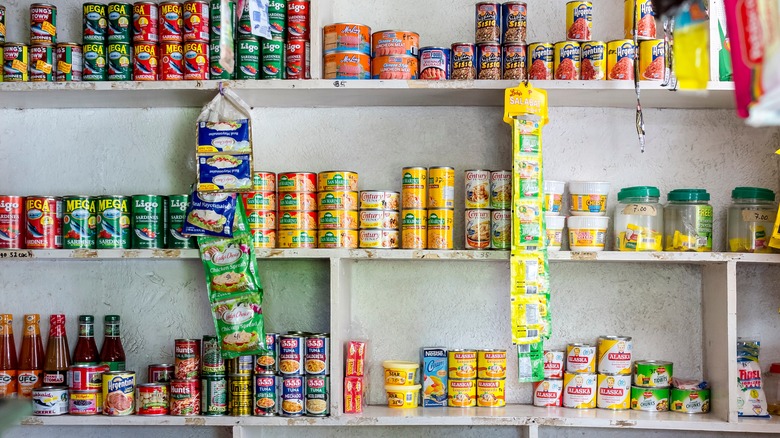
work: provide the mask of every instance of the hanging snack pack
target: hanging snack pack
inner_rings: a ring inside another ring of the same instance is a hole
[[[233,235],[232,228],[236,211],[237,199],[237,195],[233,193],[200,193],[194,190],[191,195],[182,232],[187,235],[198,236],[230,237]]]
[[[737,346],[737,356],[738,386],[737,401],[738,415],[748,417],[769,417],[766,398],[763,388],[761,369],[758,361],[760,346],[760,341],[748,340],[739,339]]]

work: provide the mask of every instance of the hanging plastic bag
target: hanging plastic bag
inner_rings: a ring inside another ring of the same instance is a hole
[[[764,393],[759,358],[760,342],[755,340],[745,340],[739,339],[737,347],[737,372],[738,384],[737,403],[738,415],[748,417],[769,417],[766,398]]]
[[[192,236],[204,236],[231,237],[237,202],[237,195],[226,193],[200,193],[194,190],[190,195],[183,229],[182,233]]]

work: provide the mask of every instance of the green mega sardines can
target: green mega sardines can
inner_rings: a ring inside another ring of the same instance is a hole
[[[108,4],[107,11],[108,19],[107,38],[107,42],[131,43],[131,12],[132,6],[128,3],[113,2]]]
[[[285,44],[283,40],[279,39],[262,39],[261,40],[261,79],[284,79]]]
[[[96,249],[130,249],[130,228],[131,224],[130,215],[130,198],[125,196],[115,196],[109,195],[96,197],[96,220],[97,228]]]
[[[154,249],[165,248],[164,241],[164,200],[162,196],[156,195],[132,195],[132,249]]]
[[[129,43],[110,43],[107,45],[108,81],[128,81],[133,80],[133,49]]]
[[[106,15],[106,4],[88,2],[83,4],[82,8],[83,12],[83,43],[106,43],[107,20]]]
[[[62,233],[63,249],[96,249],[96,199],[88,196],[63,196],[63,203],[64,212],[63,217]]]
[[[105,81],[107,78],[107,67],[105,45],[101,43],[96,44],[91,43],[83,45],[83,62],[82,81]]]
[[[259,72],[261,53],[260,43],[258,39],[250,38],[242,38],[238,44],[238,60],[237,79],[259,79]]]
[[[195,238],[182,235],[186,214],[187,208],[189,204],[188,195],[184,194],[182,195],[172,195],[168,196],[169,202],[169,206],[167,236],[166,240],[167,248],[174,249],[185,249],[197,247]]]

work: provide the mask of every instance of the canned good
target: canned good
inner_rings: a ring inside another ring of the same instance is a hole
[[[631,388],[631,409],[635,410],[653,412],[661,412],[669,410],[670,388],[649,388],[633,386]]]
[[[305,342],[304,357],[304,368],[307,375],[328,375],[330,366],[330,341],[328,335],[313,335],[306,338]]]
[[[531,60],[528,76],[530,80],[553,80],[554,56],[554,45],[549,43],[537,42],[538,43],[533,43],[528,46],[528,55]]]
[[[402,245],[403,249],[425,249],[427,245],[427,222],[428,218],[427,211],[423,209],[403,209],[401,215]]]
[[[113,2],[108,4],[107,11],[108,18],[107,37],[107,42],[114,42],[131,43],[131,11],[134,7],[128,3]],[[141,21],[137,24],[147,26],[147,21]],[[144,12],[147,10],[144,7]],[[145,19],[148,20],[147,16]]]
[[[277,362],[278,333],[266,333],[266,348],[262,354],[255,356],[255,361],[254,370],[255,374],[273,374],[278,371]]]
[[[593,10],[592,3],[588,1],[571,1],[566,4],[566,19],[567,39],[575,41],[590,41],[592,28],[592,14]]]
[[[133,34],[132,41],[136,43],[155,43],[159,42],[158,31],[158,23],[159,19],[158,4],[153,2],[143,1],[133,3]]]
[[[448,407],[473,407],[477,406],[477,382],[475,379],[463,380],[459,380],[450,378],[447,383],[448,387]]]
[[[83,19],[83,42],[105,43],[106,39],[107,22],[106,17],[106,4],[88,2],[82,5]]]
[[[102,413],[102,393],[98,390],[69,390],[69,407],[68,411],[70,415],[96,415]]]
[[[631,379],[630,375],[598,374],[597,407],[601,409],[622,410],[626,410],[630,408],[630,395]]]
[[[370,249],[374,248],[395,249],[399,247],[399,233],[397,229],[364,229],[359,231],[359,247]]]
[[[597,348],[598,358],[598,372],[602,374],[615,374],[630,375],[632,371],[632,353],[633,345],[631,337],[619,336],[602,336],[598,338]]]
[[[67,379],[69,383],[69,389],[76,391],[86,391],[101,390],[103,385],[102,382],[102,374],[110,369],[106,365],[76,364],[69,367]]]
[[[408,55],[394,55],[392,56],[381,56],[373,58],[371,64],[372,72],[371,79],[400,79],[409,80],[418,78],[418,61],[417,57]]]
[[[348,171],[327,171],[318,173],[318,191],[357,191],[358,187],[358,175],[356,172]]]
[[[252,31],[252,27],[250,18],[249,3],[243,2],[243,7],[238,15],[237,31],[236,34],[239,38],[251,37],[254,38]]]
[[[210,25],[209,14],[210,9],[208,1],[198,0],[186,0],[184,4],[182,17],[183,21],[183,37],[184,41],[188,41],[209,42],[209,29]]]
[[[502,407],[506,406],[505,389],[505,379],[478,379],[476,382],[476,388],[477,406],[482,407]]]
[[[554,49],[554,78],[557,80],[578,80],[580,76],[580,57],[581,53],[580,44],[575,41],[563,41],[555,44]]]
[[[596,371],[595,366],[595,362],[596,348],[589,344],[571,343],[567,345],[566,355],[566,371],[570,373],[592,373]]]
[[[310,66],[310,45],[309,41],[300,39],[288,39],[286,46],[285,64],[286,68],[286,79],[311,79]]]
[[[702,413],[708,413],[710,410],[710,389],[685,389],[671,388],[670,411],[693,414]]]
[[[360,192],[360,210],[398,210],[400,202],[400,192],[382,191],[369,190]]]
[[[490,249],[506,250],[511,248],[511,210],[495,210],[491,212],[491,236]]]
[[[581,69],[580,76],[581,80],[604,80],[606,76],[606,43],[599,41],[585,42],[581,43]]]
[[[207,80],[209,77],[209,47],[207,42],[201,42],[190,41],[183,44],[184,60],[184,80]]]
[[[194,379],[183,380],[175,379],[170,382],[170,415],[177,416],[191,416],[200,415],[200,380]]]
[[[283,40],[279,39],[263,39],[261,41],[261,52],[260,67],[262,79],[284,79],[285,68],[284,61],[286,57],[285,45]]]
[[[252,235],[253,245],[256,248],[276,248],[276,230],[260,229],[255,229],[250,231]]]
[[[477,73],[477,79],[490,80],[500,80],[502,72],[502,51],[500,43],[485,43],[477,44],[477,53],[476,57]]]
[[[648,39],[655,39],[657,34],[654,9],[651,0],[624,0],[624,37],[628,39],[633,39],[634,35],[634,21],[636,21],[637,35],[637,39],[641,40]]]
[[[0,5],[0,43],[3,43],[5,40],[6,27],[5,22],[6,11],[5,6]]]
[[[63,217],[62,236],[64,249],[92,249],[96,247],[96,212],[95,207],[96,203],[95,199],[88,196],[67,196],[63,197]],[[1,198],[0,200],[0,208],[3,207]],[[0,248],[4,241],[0,240]]]
[[[19,196],[3,196],[0,196],[0,231],[2,238],[0,238],[0,248],[5,249],[19,249],[24,248],[25,225],[24,222],[24,198]]]
[[[108,68],[108,80],[113,81],[127,81],[134,80],[134,69],[137,74],[138,80],[156,80],[157,77],[156,62],[155,58],[155,69],[151,73],[152,77],[145,73],[151,67],[142,65],[150,58],[148,53],[139,56],[138,50],[150,50],[145,48],[150,45],[153,51],[156,51],[156,45],[140,44],[136,44],[136,56],[134,59],[134,51],[128,43],[109,43],[106,48]]]
[[[318,213],[314,211],[287,211],[283,212],[280,212],[279,219],[279,230],[315,230],[319,227],[317,223],[318,217]]]
[[[262,171],[258,171],[253,174],[253,190],[258,191],[276,191],[276,175],[274,172]]]
[[[249,211],[247,215],[247,219],[249,223],[250,229],[264,229],[275,230],[277,222],[277,216],[276,211]]]
[[[490,181],[489,185],[490,197],[489,205],[491,209],[502,210],[506,210],[511,208],[512,185],[512,171],[490,171]]]
[[[358,206],[358,192],[354,191],[342,191],[338,192],[320,191],[317,195],[317,204],[320,211],[341,210],[357,210]]]
[[[419,48],[419,34],[413,32],[403,31],[383,30],[385,31],[374,32],[371,36],[371,51],[372,57],[399,55],[406,55],[417,56]]]
[[[486,249],[490,247],[491,239],[491,211],[484,209],[467,209],[465,212],[465,249]]]
[[[448,375],[450,379],[475,379],[477,376],[477,352],[474,350],[456,350],[448,350]]]
[[[27,82],[29,79],[29,50],[26,44],[6,42],[3,46],[3,82]]]
[[[98,231],[96,245],[97,249],[130,249],[130,242],[129,230],[131,224],[129,212],[129,198],[124,196],[98,196],[96,199],[96,207]]]
[[[169,411],[169,404],[168,385],[159,383],[148,383],[144,384],[140,384],[136,386],[136,414],[148,416],[168,415]]]
[[[527,69],[527,46],[523,43],[511,43],[502,45],[502,79],[525,80]]]
[[[260,76],[261,50],[259,39],[241,39],[238,43],[237,69],[236,73],[237,79],[258,79]],[[220,58],[216,59],[212,56],[211,60],[212,66],[212,80],[216,72],[214,69],[214,62],[220,63]],[[212,55],[214,47],[218,48],[217,43],[212,46]]]
[[[317,235],[316,231],[302,230],[304,231],[280,231],[277,233],[278,245],[279,248],[317,248]]]
[[[361,210],[359,213],[359,221],[360,229],[384,229],[397,230],[399,227],[399,212],[394,210]]]
[[[228,406],[227,397],[227,381],[224,375],[207,375],[202,377],[201,382],[201,414],[209,416],[217,416],[226,415]]]
[[[83,44],[83,58],[82,79],[85,81],[105,81],[107,77],[105,45],[101,44]]]
[[[295,39],[309,40],[310,12],[310,4],[309,0],[287,0],[287,7],[288,40]]]
[[[371,65],[371,56],[361,52],[353,51],[351,52],[342,52],[326,53],[324,56],[323,79],[343,79],[347,80],[354,79],[371,79],[372,70]]]
[[[451,79],[458,80],[472,80],[476,79],[476,47],[474,44],[465,42],[453,43],[451,49]]]
[[[299,210],[306,211],[313,211],[318,209],[317,198],[317,194],[313,192],[288,192],[279,194],[278,207],[278,211],[295,211]]]
[[[426,208],[428,199],[426,195],[427,180],[427,169],[423,167],[407,167],[403,169],[402,186],[402,194],[403,208],[407,209]]]
[[[635,361],[633,366],[634,370],[634,385],[641,387],[656,387],[661,388],[670,386],[673,376],[673,365],[671,362],[652,360],[644,360],[642,361]]]
[[[318,214],[318,223],[319,229],[349,229],[354,230],[358,229],[358,212],[349,210],[332,210],[334,211],[321,210]]]
[[[533,401],[533,405],[539,407],[558,407],[562,406],[563,385],[563,380],[544,378],[546,379],[534,384]]]
[[[465,209],[485,209],[490,207],[490,188],[491,172],[488,170],[467,170],[465,173]]]
[[[26,217],[25,226],[26,234],[25,247],[29,249],[58,249],[62,248],[61,224],[62,218],[62,201],[60,197],[42,196],[28,196],[25,200],[25,205]]]
[[[428,197],[427,208],[454,208],[454,190],[455,172],[453,167],[432,167],[428,169],[427,187]]]
[[[197,244],[193,237],[183,235],[182,232],[188,205],[189,204],[188,195],[168,195],[169,203],[168,232],[166,243],[166,247],[174,249],[196,248]]]
[[[329,376],[317,376],[307,375],[305,385],[305,412],[307,416],[328,416],[330,413],[330,404],[329,395],[330,393]]]
[[[526,41],[527,27],[527,7],[526,3],[517,1],[510,1],[502,4],[501,17],[501,41],[503,44],[512,43],[523,43]]]
[[[597,379],[597,375],[592,373],[574,373],[566,372],[564,375],[562,405],[568,408],[583,409],[596,408]]]
[[[135,372],[131,371],[107,371],[102,374],[103,415],[117,416],[132,415],[135,411]]]
[[[274,211],[276,207],[276,191],[261,191],[259,192],[253,192],[241,193],[242,201],[247,212],[262,211]]]
[[[201,344],[201,339],[175,339],[174,354],[175,358],[174,367],[174,378],[182,380],[197,378],[200,374]]]
[[[337,23],[324,26],[323,31],[323,48],[325,55],[334,52],[356,52],[371,56],[371,31],[370,27],[360,24],[350,23]]]
[[[357,248],[359,242],[357,230],[350,230],[343,229],[339,230],[322,230],[318,231],[318,248],[343,248],[352,249]]]
[[[172,364],[153,364],[148,366],[148,383],[167,383],[171,382],[174,378],[175,372],[175,366]]]
[[[665,44],[663,40],[657,39],[653,39],[639,42],[639,59],[640,67],[639,69],[642,80],[663,80],[665,72]]]
[[[158,25],[159,37],[159,42],[172,42],[180,44],[183,40],[183,16],[182,3],[174,1],[167,1],[159,3],[159,21]]]
[[[54,81],[55,73],[54,68],[55,46],[50,44],[35,44],[30,46],[30,51],[29,80],[32,82],[50,82]]]
[[[232,376],[251,376],[254,369],[254,357],[251,355],[244,355],[228,360],[226,363],[226,369],[228,374]]]
[[[254,416],[272,416],[278,414],[278,405],[277,401],[279,397],[279,388],[282,378],[271,374],[257,374],[254,378]]]
[[[317,174],[309,172],[285,172],[277,175],[277,187],[279,192],[317,192]]]
[[[74,43],[58,43],[56,47],[56,75],[55,79],[57,82],[78,81],[82,80],[83,59],[82,52],[82,45]]]
[[[34,3],[30,5],[30,44],[56,44],[56,40],[57,34],[56,30],[57,20],[57,9],[54,5],[42,3]]]
[[[284,39],[286,35],[286,18],[287,9],[286,0],[270,0],[268,4],[268,16],[270,32],[273,38]]]
[[[304,374],[304,337],[295,335],[283,335],[279,337],[279,372],[283,375],[287,376],[292,375],[300,375]]]
[[[54,416],[67,414],[69,410],[69,401],[67,388],[52,386],[38,388],[32,389],[32,414],[38,416]]]
[[[506,350],[477,350],[477,379],[506,379]]]
[[[454,209],[428,209],[427,229],[428,237],[427,247],[430,249],[453,249],[453,231]]]
[[[228,409],[231,416],[248,416],[252,414],[253,410],[253,382],[251,375],[233,375],[229,376],[228,384],[229,388],[228,397]]]
[[[618,40],[607,42],[607,68],[608,74],[607,79],[612,80],[634,80],[635,47],[632,40],[624,39],[626,40]]]
[[[201,362],[201,367],[200,371],[202,375],[224,375],[226,371],[225,366],[225,362],[222,356],[219,341],[217,337],[208,335],[203,337],[202,343]]]
[[[475,40],[477,44],[484,43],[501,43],[501,7],[500,3],[494,2],[481,2],[476,4],[476,17],[475,21],[476,25],[475,36]]]
[[[164,197],[157,195],[133,195],[132,198],[133,203],[131,221],[133,231],[132,236],[132,248],[139,249],[164,248],[164,223],[165,219],[164,202]]]
[[[283,416],[299,416],[304,414],[304,377],[300,376],[286,376],[282,378],[281,388],[281,392],[280,396],[281,404],[280,414]]]

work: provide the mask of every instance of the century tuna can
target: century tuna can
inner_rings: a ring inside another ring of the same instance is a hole
[[[261,354],[255,356],[255,361],[254,370],[255,374],[275,374],[278,370],[277,361],[278,351],[277,353],[278,339],[279,335],[276,333],[266,333],[266,347]]]
[[[491,220],[490,224],[491,232],[491,236],[490,249],[506,250],[511,248],[511,210],[493,210],[491,213]]]
[[[134,3],[133,8],[133,34],[132,41],[138,43],[155,43],[159,42],[158,27],[159,16],[157,3],[144,1]]]
[[[553,80],[554,56],[554,45],[549,43],[541,42],[529,44],[527,53],[530,60],[528,79],[533,80]]]
[[[188,41],[209,42],[210,23],[209,16],[210,7],[208,1],[198,0],[186,0],[183,6],[183,35],[184,41]]]
[[[29,78],[28,70],[29,56],[28,46],[26,44],[6,42],[3,47],[3,82],[27,82]]]
[[[596,349],[593,345],[576,343],[571,343],[567,345],[566,355],[566,371],[569,373],[594,373],[596,370],[595,363]]]
[[[32,82],[54,82],[55,72],[54,66],[55,62],[55,46],[48,44],[35,44],[30,46],[29,80]]]
[[[580,80],[604,80],[606,77],[606,43],[599,41],[585,42],[581,43],[581,57]]]
[[[502,407],[506,406],[505,389],[505,379],[478,379],[476,382],[476,388],[477,406],[482,407]]]
[[[527,27],[527,7],[526,3],[517,1],[510,1],[502,4],[501,19],[501,40],[503,44],[512,43],[523,43],[526,41]]]
[[[182,380],[189,379],[193,379],[198,377],[200,373],[201,343],[201,339],[176,339],[174,345],[174,355],[175,359],[174,366],[174,378]]]
[[[153,364],[148,366],[148,383],[170,383],[174,378],[175,366],[172,364]]]
[[[427,203],[428,199],[426,190],[427,186],[427,168],[423,167],[407,167],[402,170],[402,204],[404,209],[423,209],[427,208]]]
[[[318,237],[317,242],[319,248],[344,248],[351,249],[358,248],[359,241],[358,236],[358,230],[350,230],[342,229],[340,230],[321,230],[317,232]]]
[[[371,39],[371,49],[372,57],[396,55],[406,55],[417,56],[419,48],[419,34],[414,32],[404,31],[385,30],[372,33]]]
[[[113,2],[108,4],[107,11],[108,15],[107,42],[116,42],[131,43],[131,11],[134,7],[128,3]],[[138,11],[141,12],[140,6]]]
[[[221,353],[220,342],[216,336],[205,335],[202,340],[201,361],[201,368],[200,370],[202,375],[224,375],[226,371],[225,362]]]
[[[639,42],[639,63],[640,79],[645,80],[663,80],[666,66],[665,63],[665,45],[664,40],[656,39]]]
[[[159,80],[167,81],[174,80],[184,80],[183,51],[182,44],[174,42],[166,42],[159,45]]]
[[[276,208],[276,191],[260,191],[258,192],[249,192],[241,194],[242,201],[247,212],[258,211],[274,211]]]
[[[459,380],[450,378],[447,383],[448,403],[448,407],[473,407],[477,406],[477,380],[475,379]]]
[[[85,81],[105,81],[107,77],[105,45],[101,44],[83,44],[83,60],[82,79]]]
[[[278,248],[317,248],[317,232],[312,230],[304,230],[302,231],[281,231],[277,232]]]
[[[309,336],[305,339],[304,358],[304,368],[307,375],[328,375],[330,366],[330,341],[328,336],[323,334]]]
[[[2,195],[0,198],[0,248],[5,249],[20,249],[24,247],[25,226],[24,211],[24,198],[19,196],[8,196]]]
[[[578,80],[580,76],[580,57],[581,53],[580,44],[575,41],[563,41],[555,44],[554,49],[554,79],[559,80]]]
[[[317,192],[317,174],[309,172],[285,172],[277,174],[277,187],[279,192]]]
[[[562,405],[568,408],[583,409],[596,408],[597,379],[597,375],[592,373],[574,373],[566,372],[564,375]]]
[[[554,379],[544,378],[546,379],[534,384],[533,401],[533,405],[539,407],[558,407],[562,406],[563,380],[559,379]]]
[[[130,231],[131,224],[130,215],[129,197],[121,196],[97,196],[96,201],[97,227],[98,231],[96,245],[97,249],[130,249]]]
[[[94,249],[96,246],[96,202],[94,198],[87,196],[67,196],[63,197],[63,208],[64,206],[62,233],[64,249]],[[2,221],[2,216],[0,216],[0,221]]]
[[[448,350],[448,377],[451,379],[475,379],[477,376],[477,352],[474,350],[456,350]]]
[[[506,350],[477,350],[477,378],[482,379],[506,379]]]
[[[113,81],[127,81],[134,80],[133,69],[139,69],[138,64],[144,62],[137,56],[134,63],[133,48],[127,43],[111,43],[106,46],[108,67],[108,80]],[[142,80],[143,76],[139,70],[136,80]],[[146,44],[137,44],[134,46],[149,46]],[[154,44],[150,46],[157,48]],[[154,80],[148,78],[145,80]],[[149,55],[145,55],[144,58]]]
[[[232,376],[251,376],[254,368],[254,357],[251,355],[243,355],[226,361],[226,369],[228,374]]]
[[[512,171],[491,171],[490,176],[490,183],[489,187],[490,191],[490,200],[489,204],[491,209],[500,210],[511,209],[512,183]]]
[[[280,399],[281,403],[280,415],[288,417],[295,416],[300,416],[304,414],[304,376],[286,376],[282,378]]]
[[[183,46],[184,58],[184,80],[207,80],[209,77],[209,45],[205,42],[185,42]]]
[[[526,45],[523,43],[511,43],[502,45],[502,79],[523,80],[526,78],[527,66]]]
[[[63,387],[48,386],[34,389],[32,391],[32,414],[38,416],[54,416],[67,414],[69,409],[68,389]]]
[[[305,414],[308,416],[326,416],[330,415],[330,402],[329,398],[330,388],[330,378],[327,376],[319,376],[307,375],[305,381]]]
[[[227,381],[224,375],[208,375],[201,378],[201,414],[209,416],[217,416],[226,415],[228,406],[227,395]]]
[[[363,229],[359,231],[359,247],[369,249],[377,249],[381,248],[386,249],[398,249],[400,241],[398,229]]]
[[[132,415],[135,411],[135,372],[131,371],[110,371],[102,373],[103,415],[117,416]]]
[[[318,213],[318,229],[350,229],[354,230],[358,229],[358,212],[353,210],[335,210],[331,211],[325,210],[320,210]]]
[[[309,41],[300,39],[288,39],[286,46],[285,64],[286,72],[286,79],[311,79],[310,68],[310,45]]]
[[[477,54],[476,58],[477,72],[477,79],[490,80],[500,80],[502,72],[502,52],[501,45],[497,43],[482,43],[477,45]]]
[[[76,391],[90,391],[102,389],[102,374],[110,369],[107,365],[79,364],[69,366],[67,380],[69,383],[69,389]]]
[[[279,387],[283,378],[270,374],[257,374],[254,378],[254,416],[272,416],[278,414]]]
[[[455,172],[454,168],[441,166],[442,167],[432,167],[428,169],[427,187],[428,199],[427,208],[445,208],[449,209],[454,208],[454,198]]]
[[[465,221],[464,225],[465,235],[465,249],[489,249],[491,241],[491,211],[486,209],[467,209],[465,212]]]
[[[359,206],[360,210],[398,210],[400,203],[400,192],[367,190],[360,192]],[[367,226],[364,228],[375,228],[373,227]]]
[[[262,79],[284,79],[284,61],[286,56],[284,40],[279,39],[262,39],[260,64],[261,76]]]
[[[98,390],[69,390],[69,409],[68,411],[70,415],[96,415],[102,413],[102,393]]]
[[[165,248],[164,239],[165,233],[164,220],[165,222],[164,201],[164,197],[157,195],[132,195],[132,207],[131,222],[132,232],[131,236],[132,242],[131,246],[135,249],[156,249]]]
[[[283,212],[280,212],[278,223],[278,230],[316,230],[318,227],[317,220],[318,222],[318,213],[315,211],[287,211]]]
[[[358,206],[358,192],[354,191],[340,191],[336,192],[324,191],[320,191],[317,195],[317,203],[320,211],[333,210],[357,210]]]
[[[30,196],[25,199],[26,222],[25,225],[26,235],[25,246],[29,249],[58,249],[62,248],[61,224],[62,218],[62,201],[60,197],[42,196]]]
[[[261,49],[259,40],[246,38],[239,41],[238,44],[237,69],[236,73],[237,79],[258,79],[260,75],[260,69]],[[220,63],[220,58],[214,59],[210,61]],[[212,64],[212,79],[214,79],[214,69]]]
[[[318,191],[358,191],[358,175],[356,172],[348,171],[326,171],[318,173]]]
[[[428,218],[426,209],[404,209],[401,213],[402,248],[407,249],[425,249],[427,245],[427,220]]]
[[[308,41],[310,35],[309,31],[310,21],[310,0],[287,0],[287,7],[288,40],[295,39],[300,39]]]
[[[40,3],[35,3],[30,5],[30,44],[56,44],[56,40],[57,34],[56,30],[57,16],[57,7],[50,4]]]
[[[456,80],[472,80],[476,79],[476,47],[473,43],[459,42],[451,45],[451,61],[450,78]]]
[[[481,2],[476,4],[476,17],[475,22],[476,26],[475,33],[475,41],[477,44],[484,43],[501,43],[501,7],[500,3],[494,2]]]
[[[370,27],[360,24],[350,23],[337,23],[324,26],[323,31],[323,49],[325,54],[333,52],[358,52],[370,56],[371,52],[371,31]]]
[[[671,362],[652,360],[644,360],[642,361],[635,361],[633,366],[634,370],[634,385],[642,387],[656,387],[661,388],[670,386],[673,378],[673,365]]]
[[[597,407],[601,409],[622,410],[626,410],[630,408],[630,395],[631,379],[630,375],[622,375],[598,374]]]
[[[56,75],[55,79],[57,82],[80,81],[82,80],[83,59],[82,54],[82,47],[80,44],[63,42],[56,45]]]
[[[314,192],[288,192],[284,193],[281,193],[278,198],[278,211],[294,211],[298,210],[309,211],[317,210],[317,194]]]
[[[637,39],[641,40],[650,39],[655,39],[657,32],[655,18],[655,14],[653,9],[652,0],[624,0],[624,37],[628,39],[633,39],[634,35],[634,20],[636,20],[637,34]]]
[[[174,1],[168,1],[159,3],[159,16],[158,29],[160,42],[169,42],[182,43],[183,39],[183,32],[182,3]]]
[[[669,410],[670,388],[647,388],[635,386],[631,386],[631,409],[635,410],[653,412],[661,412]]]
[[[488,170],[466,170],[464,175],[465,187],[465,209],[485,209],[490,207],[490,186],[491,172]]]
[[[598,362],[598,372],[604,374],[615,374],[630,375],[632,372],[632,357],[633,343],[631,337],[619,336],[602,336],[598,338],[597,346]]]
[[[251,374],[249,375],[230,375],[228,381],[228,411],[231,416],[247,416],[252,415],[253,397],[253,383]]]
[[[136,385],[136,415],[152,416],[169,415],[169,402],[168,385],[159,383],[147,383]]]
[[[342,52],[326,53],[324,56],[323,79],[370,79],[372,71],[371,68],[371,60],[370,56],[361,52],[352,51],[354,52]]]
[[[671,388],[670,411],[693,414],[702,413],[706,413],[710,411],[710,389],[685,389]]]
[[[287,0],[268,0],[268,13],[269,29],[272,37],[283,39],[286,37]]]
[[[188,195],[168,195],[169,207],[168,226],[166,244],[167,247],[173,249],[179,249],[196,248],[195,238],[183,235],[182,232],[186,215],[187,208],[189,203],[189,199]]]
[[[175,379],[170,382],[170,415],[177,416],[194,416],[200,414],[201,401],[200,398],[200,380],[195,379],[183,380]]]
[[[253,246],[256,248],[276,248],[276,230],[260,229],[256,229],[254,230],[250,230],[252,237]]]
[[[359,213],[359,229],[384,229],[397,230],[399,226],[399,212],[394,210],[361,210]]]
[[[575,41],[591,41],[592,19],[592,11],[593,7],[591,1],[571,1],[566,4],[566,38]]]
[[[83,42],[106,43],[106,31],[107,27],[106,12],[106,4],[88,2],[83,4],[82,8],[83,16]]]
[[[634,80],[635,45],[632,40],[624,39],[626,40],[618,40],[607,42],[607,79],[612,80]]]

